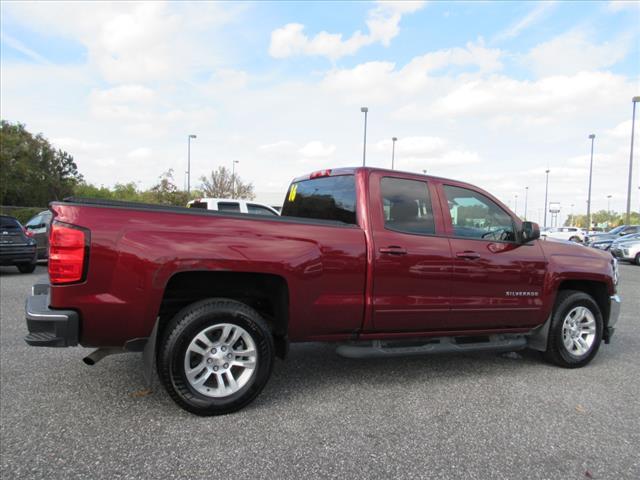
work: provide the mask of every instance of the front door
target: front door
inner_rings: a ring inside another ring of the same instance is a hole
[[[443,224],[439,208],[434,210],[431,199],[433,194],[428,183],[400,174],[386,174],[375,172],[371,174],[369,186],[374,250],[373,297],[373,324],[375,330],[393,332],[439,330],[447,328],[451,290],[451,277],[452,269],[449,240],[440,236]]]
[[[516,223],[510,214],[497,203],[479,191],[452,185],[441,185],[442,198],[447,201],[449,209],[448,227],[453,257],[453,285],[450,324],[455,329],[528,327],[541,323],[543,287],[546,263],[539,241],[522,244],[516,242]]]

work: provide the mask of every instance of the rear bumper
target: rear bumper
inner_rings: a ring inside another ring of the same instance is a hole
[[[0,265],[5,266],[36,263],[37,258],[36,245],[22,246],[3,245],[0,249]]]
[[[621,300],[620,296],[616,294],[610,297],[610,301],[609,318],[607,324],[603,333],[604,342],[608,344],[615,331],[615,326],[618,320],[620,314]]]
[[[79,336],[79,317],[77,312],[70,310],[55,310],[49,308],[49,284],[35,284],[32,290],[32,295],[26,300],[25,313],[27,326],[29,333],[25,338],[26,343],[32,346],[63,347],[74,346],[78,344]]]

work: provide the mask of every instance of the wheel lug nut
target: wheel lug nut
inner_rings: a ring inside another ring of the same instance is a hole
[[[224,346],[222,346],[221,349],[221,351],[224,351],[222,352],[226,351],[226,347]]]
[[[217,352],[216,348],[212,348],[211,351],[212,354],[215,354]]]
[[[218,366],[214,366],[213,369],[214,371],[218,371],[219,367]]]
[[[223,366],[225,369],[228,368],[228,363],[225,363]]]
[[[207,358],[207,363],[209,364],[213,363],[213,359],[209,358],[208,360]]]
[[[232,358],[232,354],[230,353],[228,353],[227,356],[228,359],[231,359]]]

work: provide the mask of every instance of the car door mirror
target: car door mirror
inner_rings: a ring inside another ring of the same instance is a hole
[[[534,222],[524,221],[521,228],[520,235],[521,243],[526,243],[540,238],[540,229],[538,224]]]

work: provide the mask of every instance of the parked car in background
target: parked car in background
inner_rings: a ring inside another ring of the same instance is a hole
[[[234,199],[210,198],[202,198],[189,201],[186,207],[193,208],[198,208],[224,212],[233,213],[240,213],[261,215],[274,216],[278,216],[279,212],[270,206],[250,201]]]
[[[5,266],[16,266],[21,273],[30,273],[35,270],[37,258],[36,245],[36,240],[30,237],[27,230],[20,224],[18,220],[10,216],[0,215],[0,265]]]
[[[31,237],[35,239],[37,244],[37,255],[38,259],[48,259],[48,245],[49,231],[52,218],[52,215],[50,211],[42,211],[30,219],[25,225],[25,227]]]
[[[611,253],[618,259],[632,262],[640,266],[640,234],[633,234],[619,239],[613,242],[611,248]]]
[[[584,241],[585,236],[585,232],[578,227],[554,227],[541,232],[541,238],[553,238],[572,241],[572,242],[581,243]]]
[[[606,233],[596,234],[586,236],[585,243],[592,247],[594,243],[602,243],[608,240],[612,241],[620,237],[633,234],[640,233],[640,226],[636,225],[622,225],[617,227]]]

